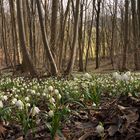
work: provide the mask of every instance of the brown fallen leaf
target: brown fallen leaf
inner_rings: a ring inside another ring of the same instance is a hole
[[[23,136],[20,137],[15,140],[23,140]]]
[[[93,134],[90,132],[88,133],[87,133],[80,137],[78,140],[84,140]]]
[[[114,136],[114,135],[118,130],[118,126],[116,125],[112,125],[108,128],[107,132],[108,131],[109,136]]]
[[[84,123],[80,122],[75,122],[75,124],[76,128],[81,129],[90,129],[88,128],[93,129],[94,127],[93,123],[89,122],[82,122]]]
[[[66,140],[66,139],[62,134],[61,136],[57,134],[56,133],[54,140]]]
[[[0,136],[3,136],[5,134],[6,128],[4,127],[2,122],[0,122]]]

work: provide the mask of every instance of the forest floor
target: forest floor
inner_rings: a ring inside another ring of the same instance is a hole
[[[0,81],[0,89],[1,93],[0,98],[0,140],[50,140],[52,139],[57,140],[134,140],[132,139],[139,140],[140,138],[140,75],[138,72],[137,74],[133,73],[130,79],[130,72],[126,77],[125,73],[118,74],[123,78],[118,80],[111,74],[95,74],[91,75],[87,73],[85,74],[77,74],[73,77],[69,79],[39,79],[41,80],[24,78],[20,77],[13,78],[10,76],[3,77]],[[19,104],[15,103],[20,100],[25,104],[27,96],[30,100],[26,102],[31,104],[28,111],[26,107],[21,109],[23,110],[18,109]],[[35,116],[31,116],[31,111],[33,106],[39,107],[41,113],[40,113]],[[57,88],[61,96],[60,100],[57,100],[56,90]],[[32,128],[30,123],[36,121],[36,125]],[[54,114],[49,116],[49,110],[52,110]],[[55,138],[51,138],[54,131],[56,131],[54,137]],[[16,97],[17,101],[11,105],[11,104]],[[56,102],[50,101],[52,97]],[[53,108],[50,104],[55,104]],[[53,86],[53,89],[49,92],[49,91]],[[2,107],[1,102],[4,102]],[[27,132],[23,129],[28,130]],[[47,94],[51,94],[48,96]],[[56,121],[58,118],[58,122]]]

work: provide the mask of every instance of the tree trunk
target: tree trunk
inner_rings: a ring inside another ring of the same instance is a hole
[[[137,15],[136,10],[136,0],[131,0],[131,4],[132,14],[132,19],[133,33],[133,38],[134,52],[134,60],[135,70],[139,70],[140,68],[140,63],[139,65],[140,61],[139,63],[140,57],[139,50],[138,46],[139,34],[137,29],[138,25]]]
[[[99,67],[99,52],[100,44],[100,40],[99,36],[100,30],[99,25],[100,27],[100,8],[101,0],[98,0],[97,8],[98,6],[97,13],[96,26],[96,69],[100,68]]]
[[[75,19],[74,28],[74,33],[72,45],[72,50],[69,63],[68,64],[66,71],[66,74],[70,74],[73,70],[76,56],[77,45],[76,47],[77,44],[78,32],[79,15],[79,10],[80,4],[80,0],[77,0],[76,3],[76,9],[74,13],[74,21]]]
[[[78,38],[79,44],[79,71],[83,72],[82,71],[84,70],[83,65],[83,53],[82,46],[82,42],[83,38],[82,40],[83,36],[83,33],[82,35],[83,29],[83,12],[84,8],[83,10],[84,0],[81,4],[80,13],[80,21],[79,34],[79,40]]]
[[[56,61],[56,55],[57,51],[56,44],[57,30],[57,18],[58,4],[59,3],[58,0],[52,0],[52,8],[51,23],[51,36],[50,45],[51,51],[55,61]]]
[[[26,70],[30,72],[31,76],[36,76],[37,74],[37,73],[30,58],[30,57],[26,48],[26,41],[24,31],[23,17],[22,8],[22,0],[18,0],[16,1],[17,7],[17,14],[18,28],[19,38],[21,49],[23,59],[23,63]]]
[[[128,12],[129,4],[129,0],[125,0],[125,22],[124,27],[125,25],[124,30],[124,41],[123,54],[123,59],[122,66],[122,70],[126,70],[127,69],[126,66],[127,55],[128,41]]]
[[[48,41],[46,34],[45,27],[43,23],[43,18],[41,6],[41,1],[40,0],[36,0],[37,7],[39,16],[40,28],[41,28],[42,36],[44,47],[44,48],[46,52],[47,57],[48,57],[51,68],[51,75],[56,76],[58,73],[57,67],[54,59],[49,46]]]

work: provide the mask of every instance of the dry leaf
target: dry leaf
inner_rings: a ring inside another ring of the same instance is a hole
[[[108,130],[109,136],[114,136],[114,134],[118,131],[118,127],[116,125],[112,125],[108,128],[107,132]]]
[[[20,137],[15,140],[23,140],[23,136]]]
[[[6,129],[3,127],[3,123],[1,121],[0,124],[0,136],[5,134]]]

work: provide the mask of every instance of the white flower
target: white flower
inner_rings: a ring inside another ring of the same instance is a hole
[[[18,100],[15,104],[19,109],[23,109],[24,105],[22,101],[20,100]]]
[[[3,103],[4,102],[0,101],[0,108],[3,108]]]
[[[48,94],[45,96],[48,98],[50,98],[50,95]]]
[[[99,134],[103,134],[104,132],[104,127],[103,126],[99,124],[96,128],[96,132]]]
[[[51,86],[49,86],[48,89],[51,93],[53,91],[53,87]]]
[[[94,107],[98,106],[93,102],[92,106]]]
[[[74,81],[77,81],[79,79],[75,77],[74,76]]]
[[[60,100],[62,96],[60,95],[62,94],[58,94],[57,97],[59,100]]]
[[[59,94],[59,90],[57,89],[55,89],[54,92],[56,95]]]
[[[15,97],[17,98],[18,96],[16,93]]]
[[[26,106],[29,107],[31,106],[30,103],[27,103]]]
[[[89,73],[85,73],[84,76],[86,78],[91,79],[92,77]]]
[[[54,116],[54,114],[53,110],[50,110],[48,113],[49,116],[52,117]]]
[[[130,77],[126,74],[123,74],[122,76],[122,80],[128,81],[129,79],[130,81]]]
[[[121,80],[122,78],[120,74],[116,72],[115,73],[114,71],[113,76],[116,80]]]
[[[40,109],[39,108],[35,106],[35,107],[32,108],[31,111],[32,116],[34,116],[40,112]]]
[[[40,93],[38,91],[37,95],[40,96]]]
[[[128,71],[125,73],[127,76],[131,76],[131,73],[132,72]]]
[[[44,96],[46,96],[46,93],[41,94]]]
[[[49,101],[51,102],[49,103],[54,103],[55,101],[56,100],[52,97],[52,99],[51,97]]]
[[[35,90],[31,90],[31,94],[35,95],[34,94],[37,92]]]
[[[12,101],[12,104],[14,104],[18,101],[17,100],[15,97]]]
[[[29,102],[28,101],[30,100],[29,97],[25,97],[25,101]]]
[[[6,102],[8,98],[5,94],[2,98],[3,102],[5,100]]]

